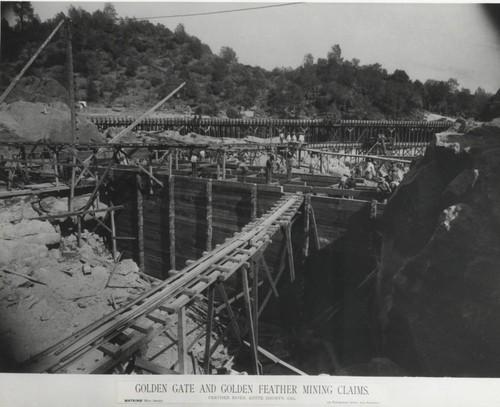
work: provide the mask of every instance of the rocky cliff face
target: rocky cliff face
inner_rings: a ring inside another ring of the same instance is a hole
[[[427,150],[426,155],[412,169],[389,202],[384,214],[383,243],[377,289],[379,313],[387,351],[390,357],[412,374],[436,376],[500,376],[500,268],[500,127],[486,125],[474,129],[465,134],[441,133]]]

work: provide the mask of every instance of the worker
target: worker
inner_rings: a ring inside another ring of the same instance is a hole
[[[201,150],[200,153],[200,161],[203,162],[205,161],[205,157],[206,155],[205,150]]]
[[[194,151],[193,151],[190,159],[192,166],[192,178],[196,178],[197,174],[197,167],[198,157]]]
[[[285,137],[283,133],[280,133],[279,137],[280,139],[280,143],[283,144],[284,142]]]
[[[391,195],[392,191],[386,177],[379,177],[377,185],[377,190],[379,193],[379,199],[383,201],[387,200],[387,198]]]
[[[342,189],[346,189],[347,188],[347,184],[348,176],[344,174],[342,174],[342,175],[339,182],[338,188]]]
[[[376,175],[375,167],[373,163],[371,158],[368,158],[367,161],[365,171],[365,178],[368,180],[372,180]]]
[[[287,181],[291,181],[292,175],[293,156],[293,152],[292,151],[288,151],[286,157],[286,165],[287,177]]]
[[[292,138],[292,142],[297,142],[297,137],[295,133],[293,133]]]
[[[347,179],[346,182],[346,189],[355,189],[356,187],[356,181],[354,176],[354,172],[351,172],[351,173]]]
[[[240,168],[242,176],[242,182],[245,184],[248,171],[248,167],[246,163],[244,157],[239,164],[239,168]]]
[[[304,134],[300,134],[298,139],[299,143],[304,143],[305,141],[305,136]]]
[[[291,136],[292,135],[288,134],[286,139],[288,143],[290,143],[292,139],[291,140]]]
[[[274,155],[272,154],[271,153],[267,161],[266,162],[266,184],[270,184],[272,181],[272,174],[274,163]]]

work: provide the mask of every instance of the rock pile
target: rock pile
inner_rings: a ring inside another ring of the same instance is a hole
[[[378,294],[380,318],[388,352],[392,359],[411,374],[437,376],[499,376],[500,366],[497,361],[500,357],[500,326],[497,319],[500,314],[500,188],[500,127],[486,125],[474,129],[465,134],[451,133],[439,133],[423,158],[407,175],[390,201],[384,213],[383,243],[378,281]]]

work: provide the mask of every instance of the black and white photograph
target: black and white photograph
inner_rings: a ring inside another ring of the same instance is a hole
[[[37,401],[43,406],[61,402],[43,382],[88,390],[98,377],[109,383],[106,395],[93,394],[87,405],[194,404],[396,406],[421,380],[428,389],[445,382],[433,401],[455,406],[461,389],[485,387],[486,400],[478,392],[466,399],[485,406],[500,402],[488,386],[500,379],[500,3],[174,2],[1,1],[0,74],[0,407]],[[32,393],[6,392],[13,380],[38,383]],[[432,392],[422,391],[414,400],[429,402]]]

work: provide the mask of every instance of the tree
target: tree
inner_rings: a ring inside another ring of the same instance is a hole
[[[341,47],[337,44],[336,44],[331,47],[331,48],[327,55],[327,58],[328,62],[332,63],[341,64],[343,60],[342,55]]]
[[[391,79],[397,82],[404,83],[406,83],[410,81],[410,79],[406,72],[404,70],[396,69],[393,74],[392,73]]]
[[[303,67],[310,67],[314,65],[314,58],[312,54],[310,53],[309,53],[305,55],[303,61]]]
[[[20,1],[22,2],[12,2],[12,9],[16,16],[18,24],[20,29],[23,30],[26,24],[35,20],[39,20],[38,16],[34,14],[34,10],[30,2],[26,2]]]
[[[220,51],[219,55],[224,61],[225,62],[229,64],[232,63],[237,63],[238,61],[237,55],[235,51],[230,47],[226,46],[223,46]]]
[[[117,20],[117,13],[115,8],[113,4],[111,3],[105,3],[103,10],[103,13],[114,22]]]

